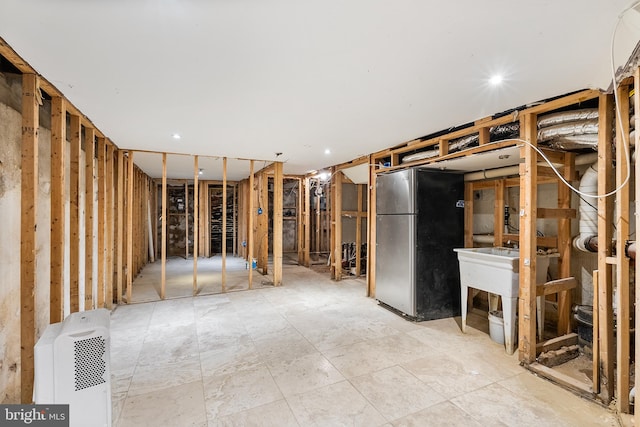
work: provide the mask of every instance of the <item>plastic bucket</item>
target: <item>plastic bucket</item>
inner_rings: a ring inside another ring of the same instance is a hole
[[[504,345],[505,340],[504,335],[504,328],[503,311],[492,311],[488,313],[489,325],[489,334],[491,339],[495,342]]]

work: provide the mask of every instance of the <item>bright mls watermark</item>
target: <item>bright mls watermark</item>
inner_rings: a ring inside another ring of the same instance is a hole
[[[0,405],[0,427],[25,426],[52,427],[69,427],[69,405],[64,405],[60,404],[54,405],[17,405]]]

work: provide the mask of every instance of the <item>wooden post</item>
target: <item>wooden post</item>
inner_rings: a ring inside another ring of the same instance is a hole
[[[128,159],[127,206],[127,284],[126,288],[127,302],[132,303],[132,284],[134,272],[133,259],[133,223],[134,183],[135,179],[134,172],[134,151],[128,151]]]
[[[94,250],[93,246],[94,226],[94,168],[95,146],[95,130],[89,127],[85,127],[85,234],[84,238],[85,242],[85,258],[84,309],[89,310],[94,308],[93,299],[93,256]]]
[[[113,289],[114,265],[113,261],[114,257],[114,204],[114,153],[115,147],[110,142],[106,147],[106,189],[105,193],[106,201],[105,205],[106,213],[106,229],[105,244],[107,249],[106,254],[106,262],[105,273],[106,277],[105,284],[105,300],[107,309],[112,309],[113,303]]]
[[[254,191],[254,160],[250,160],[250,168],[248,192],[248,240],[247,247],[249,271],[249,289],[252,289],[253,279],[253,268],[252,264],[253,260],[254,234],[253,226],[254,222],[254,199],[253,195]]]
[[[162,164],[161,207],[161,289],[160,298],[164,301],[166,294],[166,267],[167,245],[167,153],[162,153]],[[195,256],[195,250],[194,252],[194,258]]]
[[[304,250],[303,263],[305,267],[310,268],[310,258],[311,236],[311,229],[310,194],[310,184],[311,182],[309,177],[304,178]]]
[[[237,256],[238,252],[237,251],[237,239],[238,241],[237,232],[238,229],[237,224],[238,212],[237,183],[233,184],[233,199],[232,203],[233,211],[233,246],[234,256]],[[210,199],[209,197],[208,205],[210,206]],[[210,225],[207,229],[210,231]],[[208,217],[210,220],[210,213]],[[210,243],[210,236],[209,241]]]
[[[630,308],[629,269],[630,265],[629,258],[625,256],[625,243],[629,238],[629,227],[630,185],[626,184],[616,194],[615,224],[617,264],[616,272],[617,298],[616,369],[616,400],[618,411],[629,414],[630,334]],[[616,122],[616,187],[621,186],[626,177],[631,165],[626,159],[631,157],[629,146],[622,141],[629,141],[629,86],[623,85],[618,89],[618,109],[620,116]]]
[[[282,162],[275,162],[274,167],[274,173],[273,186],[274,190],[273,201],[273,282],[274,286],[280,286],[282,282],[283,244],[282,240],[283,238],[283,166]]]
[[[334,182],[332,196],[332,207],[331,211],[332,221],[332,229],[334,232],[332,235],[332,242],[334,243],[333,252],[333,279],[339,282],[342,278],[342,172],[334,170],[333,177]]]
[[[80,285],[79,281],[80,247],[80,206],[79,202],[80,190],[80,168],[81,146],[81,126],[80,117],[76,115],[71,115],[70,126],[71,139],[70,158],[70,238],[69,242],[70,248],[70,260],[69,264],[70,272],[70,309],[71,313],[80,311],[79,289]]]
[[[65,174],[66,128],[66,110],[64,97],[52,97],[51,137],[51,236],[50,255],[51,259],[50,274],[50,323],[58,323],[62,321],[64,316],[64,306],[63,302],[64,288],[65,242]]]
[[[607,405],[612,398],[614,391],[614,362],[615,358],[613,332],[612,289],[612,266],[607,261],[607,257],[612,255],[612,234],[613,203],[610,197],[598,199],[598,265],[599,311],[598,318],[600,326],[600,345],[601,379],[602,384],[600,397]],[[604,94],[599,97],[598,169],[598,194],[605,194],[613,189],[613,175],[612,166],[613,160],[612,147],[613,99],[611,95]]]
[[[38,77],[34,74],[23,74],[22,83],[22,140],[21,163],[21,226],[20,265],[20,296],[21,304],[20,308],[21,340],[20,372],[21,376],[21,400],[23,404],[31,403],[33,398],[34,362],[34,351],[36,327],[35,322],[35,294],[37,278],[36,234],[37,220],[38,174],[38,161],[39,111],[40,96]]]
[[[535,362],[536,357],[536,251],[537,247],[536,230],[537,208],[537,154],[530,144],[537,145],[537,120],[535,114],[527,114],[521,120],[524,139],[530,142],[522,147],[521,152],[525,162],[520,165],[520,227],[519,292],[519,359],[527,364]]]
[[[116,252],[116,266],[117,274],[116,278],[117,300],[118,305],[122,303],[123,283],[123,257],[124,247],[123,242],[124,220],[124,200],[124,152],[121,150],[117,150],[117,168],[118,172],[117,179],[117,211],[116,215],[117,227]]]
[[[592,385],[593,393],[598,394],[600,393],[600,366],[599,353],[600,355],[599,346],[599,323],[598,314],[599,310],[597,310],[598,305],[599,287],[598,270],[593,270],[593,305],[592,318],[593,324],[592,347]]]
[[[193,267],[193,296],[197,295],[197,289],[198,285],[197,278],[197,264],[199,253],[198,243],[200,234],[199,231],[200,210],[199,203],[199,177],[198,156],[194,156],[194,234]]]
[[[227,225],[227,159],[225,156],[223,159],[223,172],[222,195],[222,234],[221,247],[222,255],[221,253],[222,261],[222,292],[226,292],[226,255],[227,249],[226,245]]]
[[[558,271],[560,278],[566,278],[571,276],[571,219],[564,217],[558,219],[558,250],[560,256],[558,262]],[[570,320],[571,316],[571,295],[570,291],[563,291],[558,294],[558,327],[557,332],[559,336],[570,333],[572,329]],[[571,190],[564,183],[558,182],[558,208],[565,209],[571,209]],[[569,182],[574,179],[575,171],[575,155],[572,153],[565,153],[564,158],[563,177]]]
[[[106,218],[106,188],[105,171],[106,143],[104,137],[97,137],[97,147],[98,153],[97,157],[98,183],[98,244],[97,297],[97,308],[105,308],[105,281],[106,249],[105,240]]]

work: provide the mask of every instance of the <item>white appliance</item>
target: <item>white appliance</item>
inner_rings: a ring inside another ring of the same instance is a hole
[[[36,404],[69,404],[70,426],[101,426],[110,427],[112,418],[110,372],[110,312],[104,308],[103,309],[74,313],[69,316],[61,323],[49,325],[34,347],[35,372],[34,385],[34,400]]]

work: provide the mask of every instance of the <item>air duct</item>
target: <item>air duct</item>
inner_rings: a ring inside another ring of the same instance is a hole
[[[573,244],[576,249],[586,252],[597,252],[598,216],[595,202],[595,198],[588,199],[583,196],[580,201],[579,209],[580,215],[579,226],[580,234],[573,239]],[[587,168],[580,182],[579,190],[582,193],[595,196],[597,193],[597,181],[598,177],[597,168],[597,162]]]

